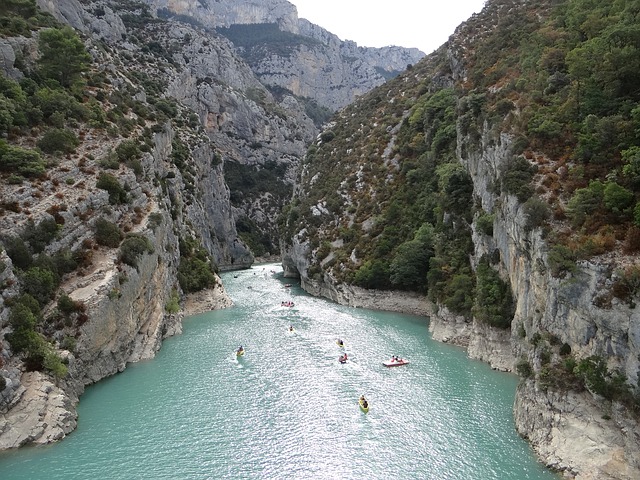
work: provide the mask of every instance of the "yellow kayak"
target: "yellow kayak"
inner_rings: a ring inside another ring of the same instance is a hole
[[[359,399],[359,405],[361,410],[365,413],[367,413],[369,410],[369,406],[368,401],[361,399]]]

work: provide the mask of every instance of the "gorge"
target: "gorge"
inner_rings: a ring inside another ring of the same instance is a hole
[[[213,271],[243,269],[261,258],[280,258],[288,276],[299,277],[304,290],[345,304],[429,315],[432,338],[467,348],[469,356],[522,376],[513,409],[519,434],[528,440],[545,464],[571,478],[630,479],[639,477],[638,381],[640,339],[638,241],[639,115],[637,81],[637,9],[634,2],[488,0],[485,9],[460,26],[445,45],[429,56],[407,48],[367,49],[344,41],[300,18],[287,1],[38,1],[38,14],[34,2],[11,0],[0,44],[2,77],[0,134],[2,261],[0,435],[1,448],[60,440],[76,426],[75,407],[85,386],[123,370],[128,363],[153,356],[167,336],[179,333],[186,300],[209,291],[225,305],[224,290]],[[78,60],[77,72],[47,56],[46,28],[62,31],[59,48],[69,48]],[[80,37],[89,59],[72,49]],[[264,45],[251,42],[259,33]]]

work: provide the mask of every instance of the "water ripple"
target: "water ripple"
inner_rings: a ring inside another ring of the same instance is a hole
[[[236,306],[186,319],[183,335],[167,340],[155,360],[132,365],[123,373],[88,388],[80,403],[80,428],[58,446],[0,454],[1,478],[39,480],[84,480],[88,478],[147,480],[259,479],[380,480],[395,479],[458,480],[547,479],[556,478],[536,463],[527,445],[516,435],[511,415],[515,379],[467,358],[462,350],[430,341],[426,321],[416,317],[342,307],[307,295],[296,287],[283,289],[284,280],[259,267],[223,277]],[[407,367],[385,368],[381,363],[394,354],[411,359]],[[363,393],[370,399],[369,413],[361,413],[356,399]],[[242,343],[246,355],[237,359],[233,351]],[[337,363],[338,356],[346,351],[350,357],[346,364]],[[285,298],[296,302],[293,308],[279,306]],[[338,337],[345,341],[344,350],[335,343]]]

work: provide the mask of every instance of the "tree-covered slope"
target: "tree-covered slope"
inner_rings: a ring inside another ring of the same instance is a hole
[[[531,228],[542,228],[553,249],[557,274],[573,269],[577,260],[608,254],[634,254],[640,249],[638,171],[640,136],[639,109],[640,87],[635,79],[640,72],[636,2],[560,1],[511,2],[495,1],[459,28],[448,44],[400,76],[359,99],[337,115],[309,150],[301,172],[299,193],[283,216],[289,238],[309,239],[312,253],[308,276],[319,278],[326,272],[338,282],[352,283],[368,288],[418,290],[464,314],[471,313],[477,276],[470,264],[472,222],[475,217],[475,229],[490,235],[493,220],[474,197],[473,184],[460,159],[500,140],[505,133],[515,139],[511,161],[492,180],[495,194],[515,195],[527,208]]]
[[[481,329],[483,325],[509,335],[516,370],[545,388],[588,390],[637,413],[639,407],[635,307],[640,291],[640,176],[640,83],[639,2],[586,0],[522,2],[495,0],[459,27],[448,43],[418,64],[338,113],[310,148],[304,161],[294,199],[282,215],[284,266],[316,291],[356,285],[368,289],[418,292],[432,301],[441,314],[452,314]],[[580,299],[577,292],[593,292]]]

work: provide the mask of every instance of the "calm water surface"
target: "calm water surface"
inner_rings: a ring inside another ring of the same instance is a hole
[[[305,294],[296,284],[287,288],[279,266],[274,264],[223,275],[224,283],[235,303],[234,307],[192,317],[184,321],[184,334],[167,340],[155,359],[131,365],[122,373],[89,387],[79,403],[79,428],[59,444],[0,453],[0,478],[37,480],[74,479],[318,479],[549,480],[558,478],[538,464],[530,448],[516,433],[511,412],[517,377],[492,371],[486,364],[469,360],[463,350],[432,341],[424,318],[344,307]],[[388,369],[381,364],[394,353],[409,359],[410,365]],[[360,412],[357,401],[360,394],[366,394],[371,405],[368,414]],[[241,344],[247,351],[238,360],[233,351]],[[345,350],[350,358],[345,365],[336,360]],[[281,307],[283,299],[296,302],[293,308]],[[336,338],[343,338],[344,350],[337,346]]]

